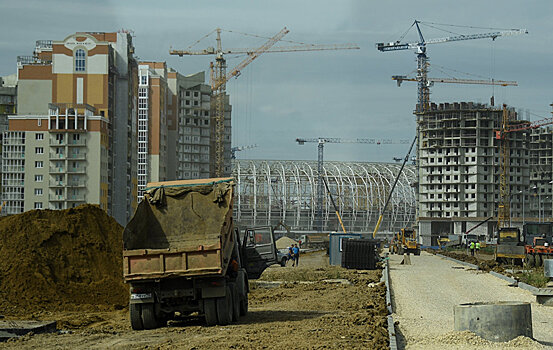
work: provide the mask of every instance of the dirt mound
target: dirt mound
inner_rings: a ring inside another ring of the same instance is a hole
[[[106,310],[124,307],[128,301],[128,289],[122,279],[122,227],[96,205],[83,205],[76,208],[64,210],[35,210],[0,219],[0,312],[9,315],[21,315],[29,312],[63,310]]]
[[[450,252],[452,251],[439,250],[438,252],[443,255],[462,261],[470,263],[478,266],[481,271],[487,272],[492,271],[500,273],[504,273],[505,271],[502,265],[494,260],[482,260],[472,256],[466,254],[460,253]]]

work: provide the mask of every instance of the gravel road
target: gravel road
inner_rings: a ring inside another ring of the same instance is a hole
[[[394,305],[394,321],[399,321],[399,332],[400,348],[413,349],[490,349],[514,348],[519,349],[534,349],[553,348],[553,307],[547,307],[536,303],[535,298],[530,292],[514,287],[509,287],[507,282],[486,273],[475,271],[422,251],[421,256],[411,256],[412,265],[401,265],[402,256],[390,255],[390,275]],[[533,332],[535,340],[520,337],[508,343],[495,343],[486,341],[469,332],[454,332],[453,311],[455,304],[492,301],[519,301],[532,303]]]

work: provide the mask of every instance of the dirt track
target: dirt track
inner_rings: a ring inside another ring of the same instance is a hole
[[[28,336],[18,340],[0,344],[0,347],[24,349],[43,348],[98,349],[110,348],[121,349],[153,348],[160,349],[285,349],[289,348],[304,349],[383,349],[387,348],[386,311],[384,299],[385,287],[379,283],[380,271],[368,271],[358,272],[329,266],[323,252],[310,255],[303,255],[298,268],[288,267],[273,267],[268,269],[261,278],[267,281],[276,280],[297,281],[285,283],[276,288],[268,289],[253,287],[250,296],[250,313],[237,324],[224,327],[206,327],[200,316],[170,323],[168,327],[149,331],[131,331],[128,319],[128,311],[122,310],[109,312],[36,314],[33,318],[57,320],[59,327],[65,330],[64,334],[52,334]],[[354,284],[350,285],[323,282],[327,278],[346,278]],[[309,281],[309,283],[298,283],[298,281]]]

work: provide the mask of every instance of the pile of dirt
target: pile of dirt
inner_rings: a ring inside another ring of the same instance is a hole
[[[96,205],[83,205],[75,208],[64,210],[35,210],[16,215],[5,217],[0,220],[0,312],[6,315],[22,315],[41,311],[80,310],[108,310],[124,308],[128,301],[128,288],[122,281],[122,227]]]

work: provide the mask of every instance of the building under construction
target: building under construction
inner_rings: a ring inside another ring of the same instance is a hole
[[[419,131],[418,148],[418,178],[419,182],[418,209],[419,232],[423,245],[435,245],[438,237],[463,233],[490,217],[495,217],[473,232],[491,237],[497,225],[498,204],[500,200],[499,185],[501,172],[499,143],[503,141],[496,138],[496,131],[500,129],[503,115],[502,109],[469,102],[432,104],[427,112],[417,113]],[[529,129],[509,133],[508,141],[510,154],[506,177],[512,225],[521,225],[524,216],[529,217],[531,207],[527,205],[534,199],[529,194],[531,190],[531,179],[530,156],[531,144],[538,147],[540,136],[532,136],[532,144]],[[549,158],[538,157],[535,161],[539,164],[549,162],[549,183],[551,174],[551,143],[549,143]],[[516,112],[509,110],[510,123],[519,123]]]

